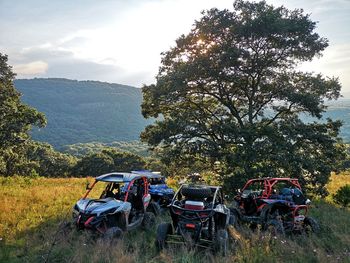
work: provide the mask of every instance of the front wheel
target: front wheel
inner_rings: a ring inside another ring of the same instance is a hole
[[[114,238],[118,238],[122,236],[123,232],[121,228],[117,227],[111,227],[110,229],[109,227],[103,235],[104,239],[108,240],[112,240]]]
[[[318,223],[314,218],[310,217],[306,217],[304,220],[305,231],[308,232],[318,233],[320,231],[320,227]]]
[[[280,235],[284,235],[285,233],[284,227],[282,221],[280,220],[275,219],[271,219],[267,221],[265,225],[265,230],[269,232],[271,234],[275,236]]]
[[[151,212],[145,212],[144,217],[142,223],[143,228],[146,230],[151,229],[155,224],[156,219],[154,214]]]
[[[225,229],[220,229],[216,232],[215,241],[215,252],[221,254],[219,255],[225,256],[227,255],[228,245],[228,231]]]
[[[166,239],[168,234],[172,234],[173,232],[172,225],[169,223],[162,223],[158,226],[157,230],[156,239],[156,247],[160,250],[164,249],[166,243]]]

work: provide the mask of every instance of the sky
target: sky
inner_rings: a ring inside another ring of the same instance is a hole
[[[182,34],[188,33],[191,29],[195,20],[201,18],[201,11],[214,7],[233,10],[233,0],[76,0],[49,1],[45,0],[0,0],[0,52],[9,55],[9,63],[17,74],[17,78],[52,77],[67,78],[81,80],[96,80],[130,85],[140,87],[144,84],[154,83],[160,65],[161,53],[166,51],[175,45],[175,40]],[[329,47],[323,52],[323,56],[300,66],[302,70],[320,73],[330,77],[334,76],[339,77],[342,87],[342,93],[346,98],[350,98],[350,0],[265,0],[270,4],[277,6],[283,5],[290,9],[303,8],[305,12],[310,14],[313,21],[318,21],[316,32],[329,40]]]

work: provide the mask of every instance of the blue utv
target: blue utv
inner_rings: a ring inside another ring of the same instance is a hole
[[[140,170],[138,171],[132,171],[133,174],[136,174],[147,177],[149,184],[149,192],[151,196],[152,202],[153,200],[152,204],[158,204],[158,207],[154,208],[154,209],[159,211],[160,213],[160,208],[166,208],[170,203],[173,198],[175,193],[173,189],[168,186],[167,185],[165,181],[165,177],[158,173],[147,170]]]

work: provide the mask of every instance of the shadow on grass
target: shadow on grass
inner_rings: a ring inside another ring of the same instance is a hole
[[[321,201],[316,203],[310,213],[321,223],[321,231],[318,235],[302,236],[272,237],[262,233],[244,228],[240,229],[241,239],[235,241],[231,240],[229,255],[225,258],[214,255],[208,250],[200,251],[189,250],[185,246],[171,247],[159,253],[154,245],[156,226],[147,231],[137,230],[126,233],[123,238],[109,242],[102,239],[93,238],[87,232],[78,232],[73,228],[63,226],[68,220],[62,217],[53,218],[42,223],[38,226],[29,230],[18,233],[13,241],[0,240],[0,262],[126,262],[238,262],[346,262],[350,259],[350,211],[338,208],[331,204]],[[171,221],[166,216],[157,221]],[[51,255],[47,259],[49,251]]]
[[[117,239],[109,242],[101,238],[93,238],[91,234],[83,231],[79,232],[73,227],[64,227],[67,221],[59,217],[48,220],[34,228],[20,233],[15,237],[15,241],[2,243],[0,250],[0,262],[141,262],[202,262],[218,262],[217,258],[213,256],[210,250],[206,250],[196,251],[189,249],[182,245],[174,247],[170,247],[161,252],[158,251],[155,245],[156,225],[161,222],[170,221],[169,217],[164,215],[156,220],[158,221],[153,228],[145,231],[140,229],[126,233],[121,239]]]

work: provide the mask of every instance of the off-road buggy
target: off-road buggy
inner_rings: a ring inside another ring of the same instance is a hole
[[[171,188],[166,184],[164,176],[158,173],[153,172],[146,170],[142,170],[144,171],[132,171],[132,173],[143,175],[147,177],[148,178],[149,186],[149,192],[151,195],[152,201],[153,201],[163,208],[168,206],[173,198],[174,196],[174,190]]]
[[[155,214],[146,211],[151,199],[147,178],[144,176],[135,174],[114,172],[96,177],[92,186],[87,185],[87,191],[83,198],[76,203],[73,210],[73,219],[78,229],[81,230],[85,229],[107,237],[113,237],[121,235],[123,231],[128,231],[140,226],[148,228],[155,224]],[[96,199],[87,198],[91,191],[97,183],[106,183],[103,193]],[[120,190],[127,184],[127,189],[124,191]]]
[[[184,243],[189,247],[210,247],[223,254],[226,254],[228,243],[228,234],[227,229],[230,216],[230,210],[224,205],[224,198],[221,187],[215,186],[191,185],[183,184],[176,193],[169,206],[170,214],[172,219],[172,223],[162,223],[157,227],[156,246],[161,249],[168,244]]]
[[[315,232],[319,230],[319,226],[315,219],[307,216],[310,200],[305,198],[301,190],[301,187],[297,179],[285,178],[263,178],[248,180],[242,189],[235,197],[234,206],[231,210],[236,222],[245,222],[250,224],[254,227],[260,225],[264,230],[269,229],[276,233],[284,234],[289,233],[313,231]]]

